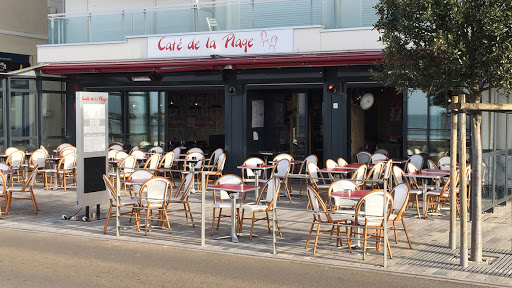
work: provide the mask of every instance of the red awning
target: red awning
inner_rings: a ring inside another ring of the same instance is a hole
[[[228,68],[235,69],[270,68],[281,67],[316,67],[331,66],[354,65],[371,65],[381,60],[381,51],[359,51],[357,52],[347,52],[304,54],[271,55],[243,57],[227,57],[219,56],[211,58],[175,59],[150,60],[142,61],[100,62],[76,63],[67,63],[51,64],[40,68],[45,74],[99,73],[147,72],[165,73],[172,72],[210,70],[219,70]]]

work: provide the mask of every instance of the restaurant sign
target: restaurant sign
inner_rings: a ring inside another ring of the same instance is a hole
[[[237,56],[244,55],[254,55],[284,53],[289,53],[293,52],[293,29],[283,29],[281,30],[267,30],[231,32],[215,32],[203,34],[179,35],[148,37],[148,58],[170,58],[193,57]]]

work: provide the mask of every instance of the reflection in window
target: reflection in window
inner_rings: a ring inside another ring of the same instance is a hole
[[[422,153],[427,151],[427,137],[428,107],[427,94],[416,89],[415,91],[409,92],[407,104],[408,111],[407,134],[407,154],[410,155]]]
[[[60,144],[66,141],[66,110],[62,108],[66,107],[65,100],[65,94],[59,93],[42,93],[41,103],[42,123],[42,134],[44,137],[41,144],[49,150],[53,150]]]
[[[141,149],[150,147],[152,145],[149,138],[148,132],[148,128],[149,124],[148,117],[149,112],[148,93],[146,92],[128,92],[128,127],[129,131],[128,138],[128,144],[131,146],[139,146]]]
[[[112,143],[116,142],[124,143],[123,117],[122,98],[122,94],[115,92],[110,92],[108,98],[109,122],[108,126],[109,132],[109,142]]]
[[[21,137],[25,138],[29,137],[33,137],[35,138],[27,139],[13,139],[12,144],[15,145],[17,140],[21,140],[21,142],[16,145],[21,148],[32,149],[36,147],[37,143],[37,112],[36,97],[35,93],[25,92],[12,92],[10,100],[10,112],[11,138]]]

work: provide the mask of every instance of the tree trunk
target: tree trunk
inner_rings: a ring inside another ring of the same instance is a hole
[[[481,203],[482,199],[482,155],[481,132],[481,128],[482,116],[481,112],[473,112],[471,115],[471,125],[472,129],[471,131],[472,159],[473,163],[471,163],[471,186],[470,190],[471,197],[470,197],[472,221],[471,238],[471,260],[477,263],[482,263],[482,231],[481,224],[482,207]],[[461,170],[461,177],[463,175]]]

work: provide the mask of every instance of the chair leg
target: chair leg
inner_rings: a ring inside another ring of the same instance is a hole
[[[64,172],[62,175],[62,178],[64,190],[66,193],[66,176]]]
[[[367,229],[366,226],[363,230],[364,235],[363,250],[363,260],[365,260],[366,256],[367,240]]]
[[[307,239],[305,247],[306,250],[308,246],[310,240],[311,234],[313,230],[315,223],[313,222],[310,229]]]
[[[398,244],[397,235],[397,230],[396,223],[397,222],[393,221],[393,225],[392,229],[394,230],[395,244]]]
[[[109,220],[111,216],[112,208],[112,203],[109,208],[109,209],[106,220],[104,228],[104,234],[106,234],[107,229],[109,222]]]
[[[215,208],[213,208],[213,214],[212,223],[211,236],[213,236],[215,224],[215,217],[216,219],[215,214]]]
[[[167,221],[167,225],[170,235],[171,233],[171,229],[170,222],[168,216],[167,211],[164,210],[163,213],[165,217],[166,223]]]
[[[252,218],[251,229],[250,236],[249,240],[252,240],[253,231],[255,219],[255,212],[253,212]]]
[[[403,219],[403,217],[401,221],[404,229],[404,231],[406,236],[410,249],[412,249],[412,247],[408,233],[406,229],[406,227]]]
[[[8,193],[8,197],[7,201],[6,210],[5,214],[8,214],[10,209],[12,197],[12,192],[6,192]]]
[[[33,189],[31,186],[29,192],[30,193],[34,208],[36,215],[38,212],[38,208],[34,193],[33,194]]]
[[[149,221],[150,213],[149,204],[147,210],[146,208],[146,213],[145,228],[145,236],[147,236],[149,227]]]
[[[316,235],[314,245],[313,254],[316,254],[316,251],[318,240],[319,235],[320,231],[320,222],[318,222],[317,225]]]
[[[191,222],[194,229],[195,227],[195,225],[193,220],[193,216],[191,212],[190,204],[187,202],[188,209],[188,213],[189,211]]]
[[[418,196],[416,193],[415,198],[416,206],[418,218],[421,218],[421,216],[419,208],[419,201]]]

